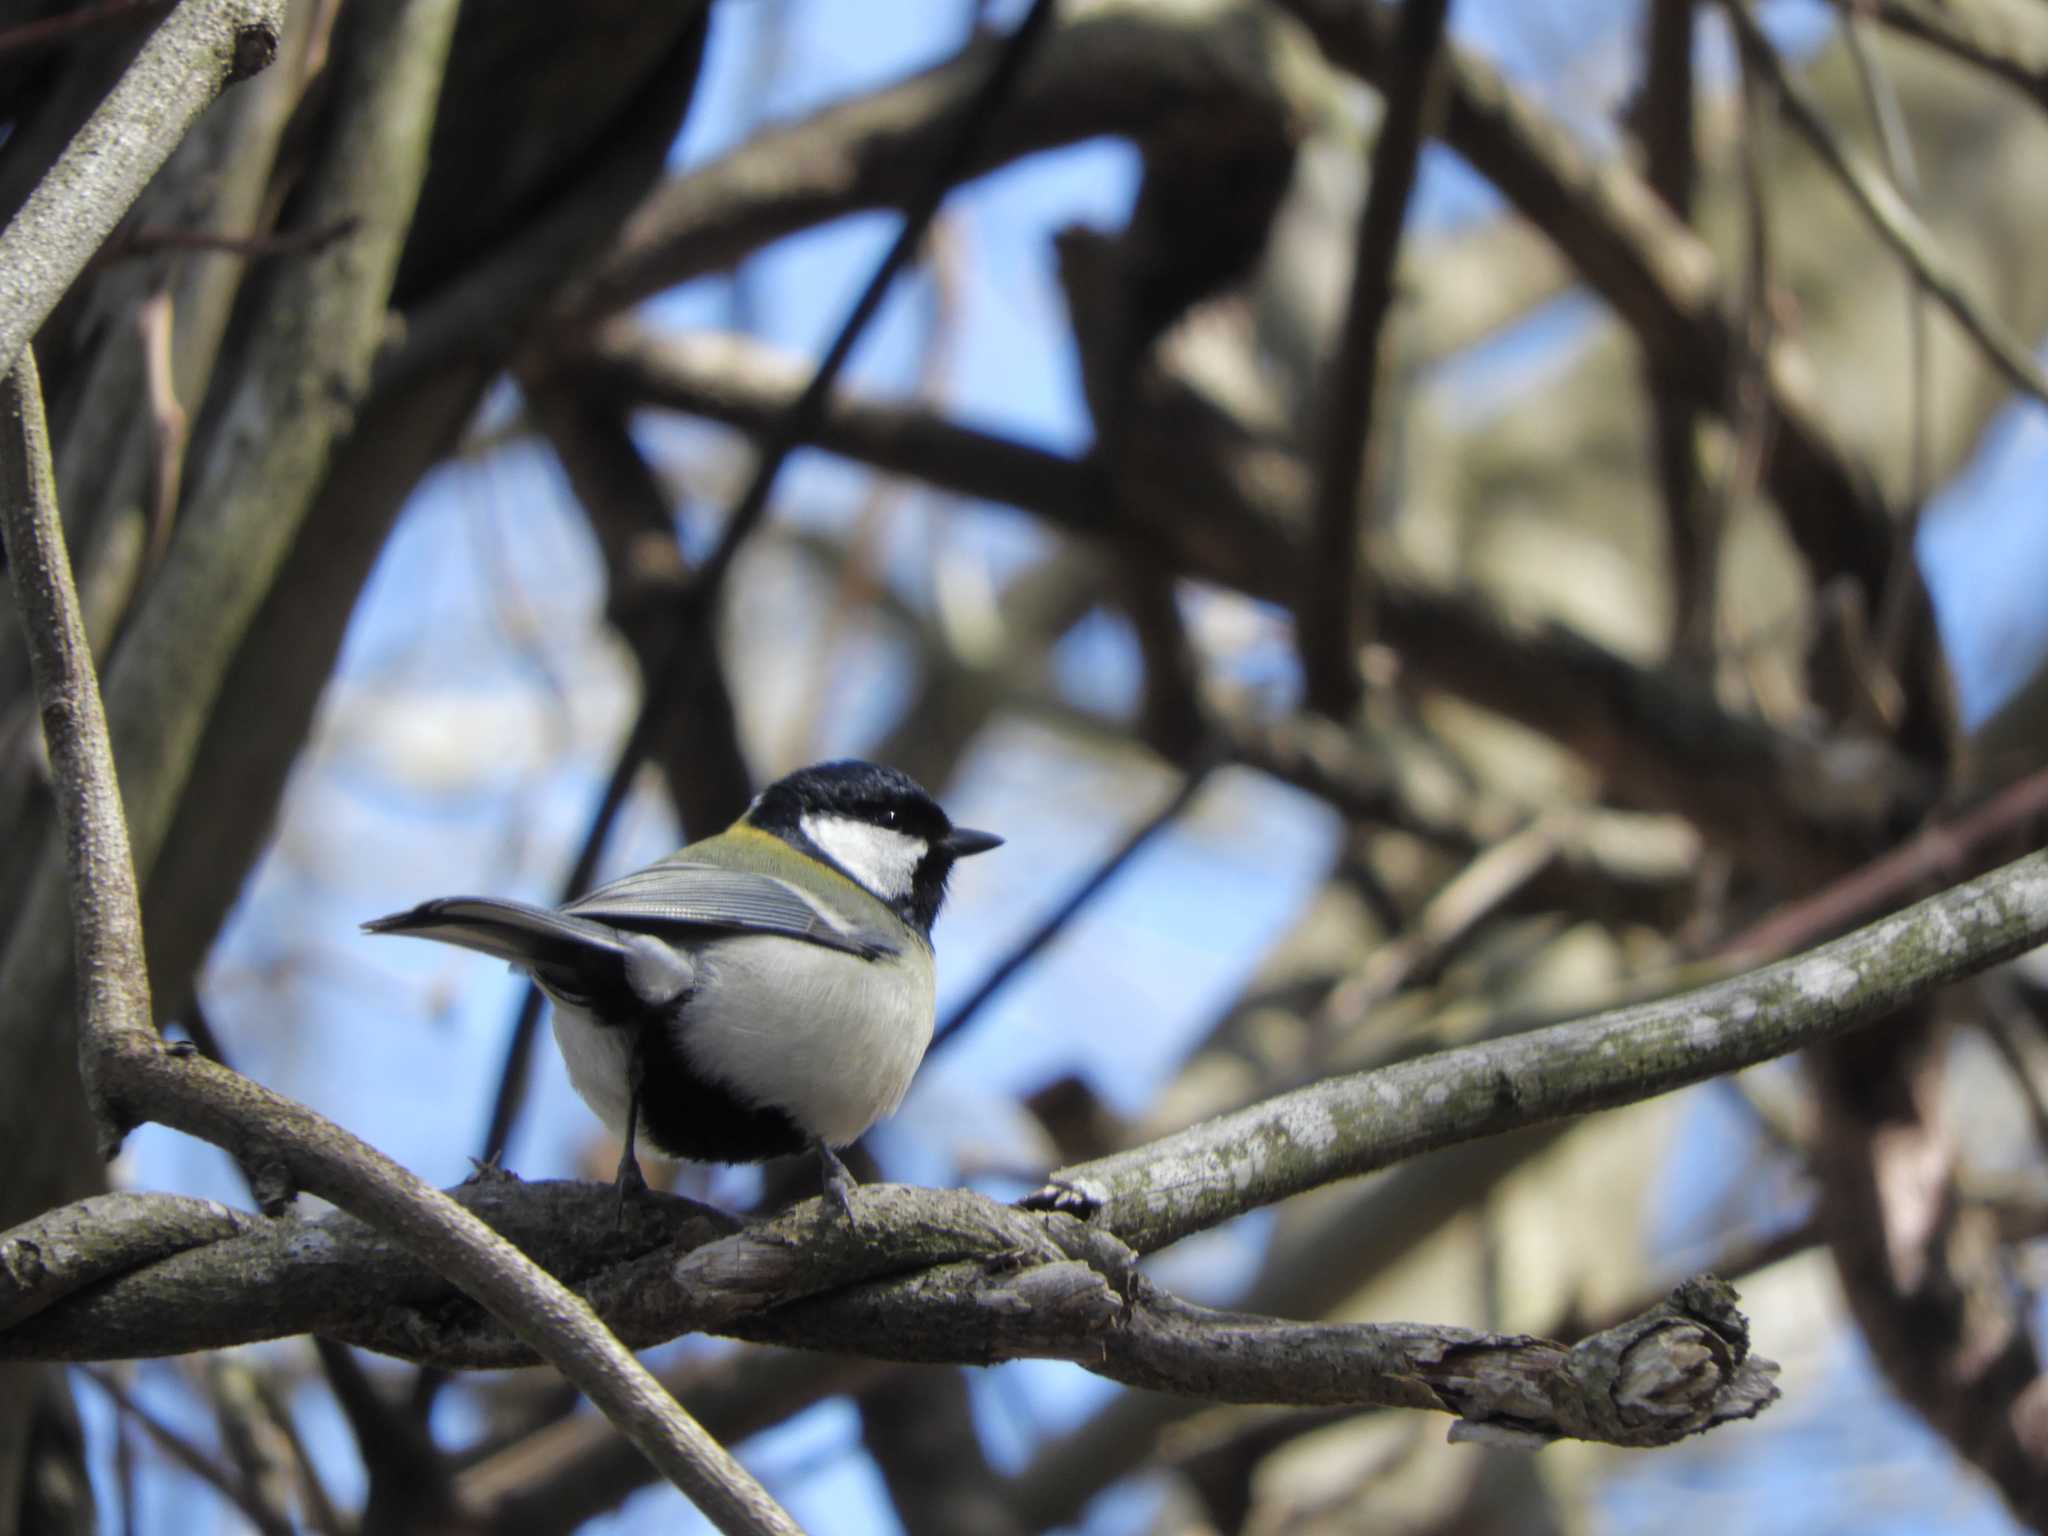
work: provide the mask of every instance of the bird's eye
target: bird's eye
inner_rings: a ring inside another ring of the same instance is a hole
[[[900,821],[900,812],[894,808],[886,808],[881,811],[879,818],[880,823],[885,826],[894,826]]]

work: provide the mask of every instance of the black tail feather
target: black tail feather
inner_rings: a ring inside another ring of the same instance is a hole
[[[367,932],[427,938],[494,956],[531,971],[576,973],[595,963],[617,965],[626,953],[622,936],[609,926],[526,903],[483,897],[446,897],[425,902],[411,909],[367,922],[363,926]]]

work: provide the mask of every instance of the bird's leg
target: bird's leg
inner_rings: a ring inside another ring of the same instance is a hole
[[[642,1033],[636,1028],[633,1034],[627,1070],[628,1100],[623,1146],[615,1178],[617,1197],[617,1226],[623,1228],[627,1199],[645,1192],[647,1186],[637,1158],[636,1146],[643,1073]]]
[[[836,1152],[824,1140],[820,1139],[814,1143],[819,1163],[823,1192],[838,1208],[849,1226],[857,1228],[861,1225],[852,1205],[852,1191],[857,1185],[857,1181]]]

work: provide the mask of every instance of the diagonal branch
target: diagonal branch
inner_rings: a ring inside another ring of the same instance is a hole
[[[615,313],[680,282],[737,266],[746,256],[778,239],[856,212],[907,207],[946,158],[1000,43],[983,39],[937,67],[789,124],[769,126],[714,162],[674,177],[644,200],[600,270],[564,308],[566,325]],[[1189,122],[1214,123],[1287,114],[1285,72],[1272,68],[1281,46],[1274,19],[1262,5],[1233,1],[1190,9],[1127,3],[1065,8],[1017,87],[1010,107],[954,176],[973,176],[1043,150],[1107,135],[1141,139]]]
[[[1928,0],[1832,0],[1837,9],[1870,16],[1891,29],[1987,73],[2033,98],[2038,107],[2048,108],[2048,59],[2037,34],[2024,26],[2000,25],[1999,7],[1978,4],[1932,3]]]
[[[1728,17],[1744,58],[1768,80],[1789,119],[1834,174],[1883,240],[1892,247],[1927,293],[1947,311],[2014,388],[2048,403],[2048,379],[2026,346],[1966,293],[1963,282],[1934,236],[1889,181],[1847,146],[1829,125],[1819,105],[1789,71],[1741,0],[1723,0],[1722,9]]]
[[[1802,740],[1721,708],[1708,691],[1683,679],[1645,669],[1555,623],[1518,623],[1466,599],[1388,579],[1379,592],[1377,626],[1422,685],[1449,691],[1550,735],[1600,768],[1612,790],[1643,805],[1676,810],[1769,868],[1792,870],[1799,884],[1846,866],[1864,834],[1920,793],[1905,762],[1873,745]],[[1139,529],[1175,570],[1280,603],[1299,590],[1298,506],[1285,489],[1245,496],[1236,465],[1197,477],[1186,489],[1207,499],[1146,517],[1131,504],[1142,484],[1118,496],[1096,459],[1077,460],[953,422],[924,408],[842,391],[834,396],[809,441],[844,456],[960,493],[1015,506],[1080,537],[1107,540]],[[759,432],[788,402],[801,374],[773,350],[734,336],[657,336],[615,325],[577,374],[589,386]]]
[[[0,234],[0,370],[11,371],[20,353],[205,107],[227,86],[261,71],[276,54],[283,23],[284,0],[185,0],[156,30],[119,81]]]
[[[1798,957],[1672,998],[1312,1085],[1126,1152],[1056,1171],[1041,1203],[1083,1211],[1140,1251],[1150,1251],[1234,1216],[1342,1177],[1373,1171],[1436,1147],[1640,1100],[1829,1040],[1884,1017],[1942,985],[2048,941],[2048,853],[2040,853],[1958,886]]]

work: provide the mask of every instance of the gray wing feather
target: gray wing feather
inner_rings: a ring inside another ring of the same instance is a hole
[[[884,935],[828,913],[791,884],[770,876],[686,861],[665,861],[607,884],[561,909],[567,915],[643,932],[657,932],[670,926],[780,935],[870,958],[897,953],[899,948]]]

